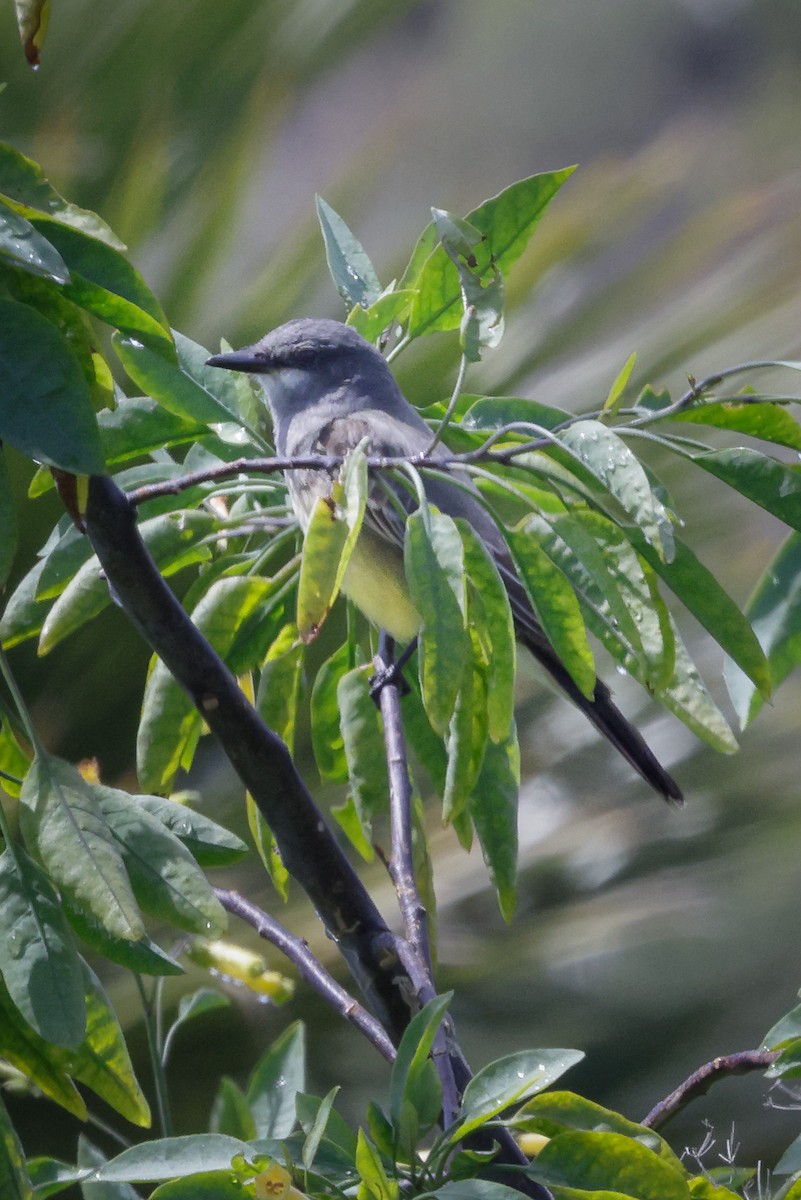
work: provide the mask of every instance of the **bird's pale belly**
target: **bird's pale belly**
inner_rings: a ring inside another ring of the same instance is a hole
[[[407,642],[416,636],[420,626],[420,617],[410,599],[401,552],[368,529],[363,529],[346,570],[342,590],[373,624],[383,629],[399,642]]]

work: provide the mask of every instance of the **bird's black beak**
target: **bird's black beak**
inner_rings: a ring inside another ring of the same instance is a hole
[[[259,373],[265,369],[266,364],[263,358],[259,358],[248,347],[242,350],[210,356],[206,361],[206,365],[230,370],[254,373]]]

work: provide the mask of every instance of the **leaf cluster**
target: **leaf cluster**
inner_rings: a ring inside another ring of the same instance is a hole
[[[429,1053],[451,997],[445,994],[426,1006],[408,1026],[392,1070],[387,1110],[371,1101],[365,1127],[354,1133],[335,1110],[336,1087],[323,1100],[305,1092],[306,1050],[303,1026],[295,1022],[258,1060],[243,1090],[231,1078],[222,1079],[212,1107],[209,1133],[160,1139],[126,1149],[111,1160],[80,1161],[73,1167],[45,1158],[27,1164],[37,1194],[56,1196],[76,1180],[104,1185],[110,1197],[128,1200],[133,1184],[154,1183],[153,1200],[186,1200],[278,1196],[288,1200],[357,1196],[362,1200],[398,1200],[401,1195],[458,1200],[513,1200],[522,1176],[542,1186],[556,1200],[734,1200],[748,1195],[756,1171],[731,1164],[693,1172],[656,1131],[569,1091],[547,1090],[583,1056],[572,1050],[521,1051],[487,1065],[469,1083],[452,1126],[436,1129],[443,1095]],[[502,1128],[513,1131],[531,1161],[493,1181],[479,1177],[496,1150],[492,1142]],[[792,1146],[774,1172],[787,1181],[770,1192],[775,1200],[797,1200],[801,1187],[796,1149]],[[203,1006],[189,1004],[191,1020]]]
[[[478,837],[505,916],[514,908],[519,751],[513,718],[515,645],[509,600],[495,564],[471,527],[440,512],[430,497],[443,475],[470,488],[494,516],[541,627],[581,693],[592,695],[598,648],[707,742],[726,753],[736,748],[732,731],[700,677],[660,590],[671,590],[727,654],[734,707],[744,723],[798,661],[799,471],[801,436],[790,398],[721,389],[742,371],[797,363],[747,364],[691,386],[676,400],[648,389],[629,397],[630,358],[608,391],[579,416],[529,398],[464,395],[464,367],[497,342],[503,327],[504,280],[570,170],[520,180],[463,218],[436,209],[398,282],[383,288],[364,250],[329,205],[318,206],[329,263],[352,325],[396,356],[421,335],[458,330],[463,360],[452,396],[425,413],[446,459],[382,462],[361,445],[345,460],[310,464],[329,471],[332,485],[301,542],[280,471],[298,468],[273,456],[259,398],[248,382],[206,367],[207,350],[171,330],[159,304],[100,219],[63,201],[31,160],[0,145],[0,439],[39,464],[30,497],[58,487],[68,510],[7,602],[0,625],[4,648],[34,637],[45,655],[114,599],[83,529],[87,476],[110,472],[138,505],[141,537],[163,576],[174,577],[187,613],[291,751],[308,693],[312,744],[321,778],[349,789],[336,819],[367,858],[388,800],[384,729],[368,688],[373,650],[369,632],[350,613],[344,638],[306,684],[308,650],[333,608],[365,517],[369,490],[390,478],[404,497],[404,570],[421,625],[417,672],[402,708],[416,775],[428,775],[463,845]],[[44,751],[7,674],[14,705],[3,704],[0,771],[18,797],[22,846],[3,824],[0,890],[11,920],[0,938],[0,1054],[48,1096],[83,1117],[79,1079],[134,1122],[149,1118],[114,1016],[75,939],[144,975],[181,970],[148,934],[142,913],[195,935],[220,935],[225,917],[201,867],[233,861],[245,847],[220,827],[162,796],[191,764],[205,719],[155,657],[145,685],[137,751],[143,796],[106,786]],[[299,1100],[302,1035],[295,1026],[257,1067],[247,1092],[222,1084],[210,1139],[170,1139],[133,1149],[86,1178],[124,1188],[140,1180],[162,1180],[159,1196],[261,1194],[270,1188],[394,1200],[402,1184],[422,1194],[476,1194],[502,1200],[506,1186],[472,1179],[490,1152],[464,1143],[557,1077],[575,1052],[521,1054],[484,1069],[465,1089],[456,1123],[435,1134],[443,1086],[429,1056],[447,1004],[440,997],[415,1017],[397,1053],[387,1114],[372,1106],[367,1131],[354,1138],[334,1114],[332,1098]],[[558,1197],[723,1195],[727,1185],[692,1179],[654,1136],[559,1093],[514,1115],[517,1129],[549,1139],[528,1174]],[[743,615],[679,533],[683,524],[654,466],[672,456],[701,469],[792,530]],[[248,812],[255,845],[282,895],[288,880],[271,831],[252,803]],[[0,471],[0,578],[9,578],[17,523],[4,466]],[[77,1176],[49,1162],[29,1169],[40,1193],[53,1195]],[[20,1196],[31,1193],[10,1126],[3,1169]],[[713,449],[698,436],[710,429],[748,438],[749,445]],[[179,1023],[209,1008],[202,998],[180,1012]],[[100,349],[111,329],[114,364]]]

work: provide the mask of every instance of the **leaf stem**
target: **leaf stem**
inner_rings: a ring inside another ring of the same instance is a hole
[[[152,997],[148,995],[141,976],[134,971],[134,977],[141,999],[149,1054],[162,1136],[167,1137],[173,1136],[173,1124],[166,1077],[162,1060],[159,1031],[161,1022],[159,1012],[161,1001],[160,989],[154,988]],[[153,1000],[155,998],[156,1008],[155,1014]]]
[[[45,752],[18,686],[8,663],[5,653],[0,649],[0,672],[11,694],[15,706],[24,727],[27,736],[37,756],[42,757]]]
[[[423,457],[429,457],[440,442],[444,433],[448,426],[452,417],[461,393],[468,364],[467,354],[462,353],[456,379],[449,403],[431,442],[424,452]]]

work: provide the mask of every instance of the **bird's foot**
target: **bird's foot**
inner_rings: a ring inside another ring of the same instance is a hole
[[[407,695],[411,690],[403,675],[403,670],[416,648],[417,642],[416,637],[406,648],[396,661],[391,660],[392,643],[388,641],[381,646],[375,673],[369,678],[370,695],[376,705],[380,706],[381,691],[388,686],[396,686],[401,696]]]

